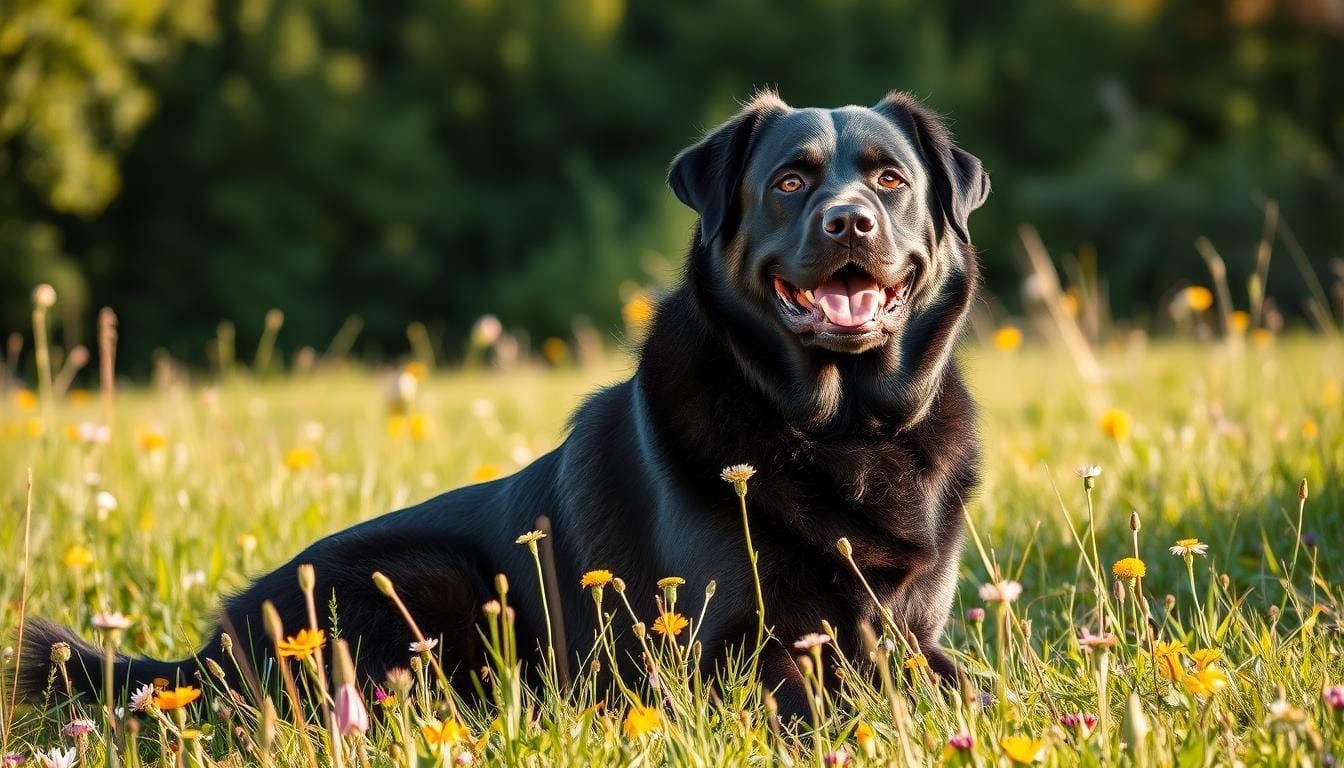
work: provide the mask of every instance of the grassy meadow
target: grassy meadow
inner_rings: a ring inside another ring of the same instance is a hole
[[[664,587],[665,617],[651,595],[623,594],[599,572],[599,589],[562,583],[564,600],[593,599],[622,632],[639,621],[651,675],[597,691],[590,669],[609,658],[578,659],[572,688],[522,689],[505,611],[486,605],[493,662],[479,692],[446,690],[436,680],[433,651],[407,652],[408,676],[328,690],[314,672],[319,658],[342,679],[338,638],[309,644],[290,626],[292,690],[274,665],[264,666],[268,695],[226,690],[208,668],[184,690],[150,692],[139,712],[65,698],[60,675],[52,678],[47,707],[10,706],[15,653],[6,647],[1,688],[6,768],[19,764],[283,766],[580,765],[1327,765],[1344,752],[1344,564],[1343,432],[1344,355],[1337,337],[1257,334],[1213,340],[1184,332],[1162,342],[1131,336],[1096,351],[1106,379],[1090,382],[1063,350],[1007,334],[968,339],[960,356],[981,408],[985,482],[965,510],[970,524],[958,600],[945,640],[967,673],[960,691],[938,687],[899,632],[878,627],[867,658],[837,658],[823,636],[801,643],[800,664],[813,683],[839,675],[839,688],[814,696],[816,727],[778,722],[770,698],[739,669],[709,682],[694,672],[694,631],[714,599]],[[0,409],[0,626],[12,647],[21,612],[74,625],[87,639],[139,655],[176,658],[193,650],[209,631],[221,599],[323,535],[457,486],[511,472],[558,444],[569,412],[587,391],[630,374],[634,362],[618,355],[588,366],[525,364],[506,372],[489,368],[370,370],[351,365],[256,378],[161,375],[151,387],[119,389],[111,403],[94,390],[9,386]],[[540,599],[536,582],[511,584],[504,604]],[[860,628],[818,626],[819,635],[855,634]],[[30,517],[25,476],[33,476]],[[132,619],[123,630],[112,611]]]

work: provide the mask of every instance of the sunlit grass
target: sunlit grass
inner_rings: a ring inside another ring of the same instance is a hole
[[[1335,341],[1287,336],[1260,345],[1171,342],[1104,349],[1105,384],[1085,384],[1065,355],[1026,343],[968,346],[961,356],[981,409],[985,481],[965,510],[970,527],[957,606],[945,641],[967,673],[962,691],[937,687],[919,653],[889,628],[873,627],[869,658],[840,659],[824,637],[859,633],[861,628],[821,626],[797,650],[813,691],[817,728],[778,723],[766,695],[749,683],[749,655],[717,684],[696,674],[695,630],[714,599],[669,581],[656,596],[627,594],[616,563],[582,563],[589,570],[612,569],[600,587],[562,584],[565,599],[592,599],[613,632],[636,627],[653,673],[598,690],[591,668],[612,665],[609,643],[570,665],[579,678],[571,690],[523,688],[506,606],[539,599],[539,582],[516,583],[484,610],[492,674],[454,700],[437,680],[430,647],[407,654],[408,673],[374,686],[345,677],[335,639],[321,637],[320,653],[292,654],[293,690],[273,687],[273,701],[228,695],[208,668],[195,683],[204,695],[164,693],[149,714],[130,716],[119,736],[121,763],[407,765],[463,762],[547,765],[817,763],[990,765],[1017,762],[1160,765],[1321,763],[1344,748],[1344,670],[1340,636],[1341,584],[1344,354]],[[568,414],[591,388],[629,375],[631,361],[613,357],[605,367],[426,373],[411,396],[393,386],[393,374],[347,369],[255,381],[243,378],[118,391],[110,426],[97,392],[74,392],[50,404],[34,391],[6,392],[0,417],[0,596],[5,630],[14,631],[22,591],[27,468],[34,476],[26,614],[50,617],[135,654],[176,658],[197,648],[224,596],[284,561],[315,538],[451,488],[513,471],[559,443]],[[15,712],[6,751],[29,756],[61,747],[82,765],[104,765],[108,715],[97,701],[66,706],[57,677],[49,706]],[[322,709],[317,660],[335,672],[330,712]],[[279,641],[317,650],[318,639],[285,626]],[[2,694],[7,717],[13,665],[7,654]],[[375,711],[366,731],[353,726],[361,706]],[[135,619],[125,630],[107,623],[115,610]],[[1077,469],[1096,465],[1101,474],[1082,478]]]

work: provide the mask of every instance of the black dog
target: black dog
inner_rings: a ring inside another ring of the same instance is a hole
[[[847,536],[857,563],[896,623],[915,637],[934,670],[949,676],[955,667],[937,645],[951,606],[962,543],[962,505],[977,482],[979,457],[973,405],[950,357],[977,287],[977,263],[967,235],[967,217],[986,197],[990,186],[978,160],[952,144],[940,120],[903,93],[891,93],[873,108],[794,109],[767,92],[674,160],[668,183],[700,217],[682,285],[660,302],[633,378],[595,394],[577,411],[564,444],[511,477],[450,492],[322,539],[227,603],[225,626],[256,648],[265,648],[261,603],[273,600],[288,629],[308,624],[294,574],[302,562],[316,566],[319,601],[335,593],[342,633],[358,643],[360,673],[379,681],[387,668],[409,663],[411,634],[369,576],[379,570],[392,579],[426,636],[441,638],[444,667],[462,671],[482,664],[476,626],[496,573],[506,573],[515,588],[536,583],[530,554],[513,539],[549,515],[559,582],[574,591],[586,569],[611,568],[649,609],[660,576],[683,575],[695,590],[716,578],[719,596],[700,632],[707,664],[756,633],[755,601],[736,497],[718,475],[727,464],[750,463],[758,469],[747,496],[772,639],[760,661],[784,713],[805,713],[806,699],[789,643],[828,620],[856,639],[858,623],[877,624],[879,613],[835,545]],[[64,629],[38,620],[26,629],[27,690],[42,687],[51,643],[65,640],[75,649],[76,684],[91,693],[101,678],[100,652]],[[221,652],[219,634],[197,657],[175,662],[119,658],[114,675],[121,685],[182,676]],[[591,605],[571,593],[562,617],[573,655],[589,652],[596,628]],[[534,649],[545,635],[541,602],[514,595],[521,649]]]

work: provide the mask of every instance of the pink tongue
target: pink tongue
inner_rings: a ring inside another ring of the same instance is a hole
[[[873,319],[881,305],[881,292],[876,281],[867,275],[852,275],[842,279],[832,278],[813,291],[816,303],[820,306],[828,321],[841,327],[857,327]]]

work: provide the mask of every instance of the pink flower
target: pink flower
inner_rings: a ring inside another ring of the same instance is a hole
[[[847,751],[842,748],[833,752],[827,753],[823,758],[823,764],[827,766],[846,766],[850,765],[852,759]]]
[[[948,746],[956,750],[969,750],[973,748],[975,742],[974,738],[971,734],[963,733],[951,737],[948,741]]]
[[[1090,733],[1095,726],[1098,720],[1097,716],[1093,714],[1080,712],[1072,714],[1066,714],[1060,717],[1059,722],[1062,727],[1075,729],[1085,736]]]
[[[0,765],[4,768],[16,768],[24,763],[26,759],[24,754],[20,753],[8,753],[0,757]]]
[[[1323,698],[1327,705],[1337,711],[1344,710],[1344,685],[1336,685],[1325,688],[1323,692]]]
[[[62,728],[62,735],[68,738],[77,738],[97,731],[95,725],[90,719],[78,719],[71,722]]]
[[[337,693],[335,711],[335,721],[337,729],[342,735],[348,735],[352,733],[364,734],[369,729],[369,717],[362,698],[354,685],[347,683],[341,686]]]
[[[984,621],[986,615],[985,610],[979,607],[974,607],[966,610],[966,618],[971,621],[976,622]]]

